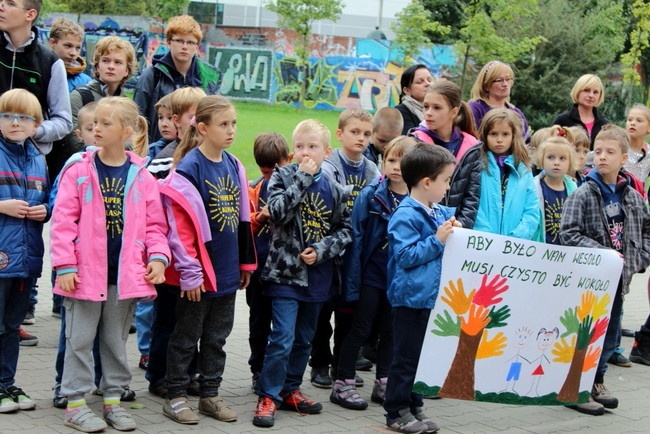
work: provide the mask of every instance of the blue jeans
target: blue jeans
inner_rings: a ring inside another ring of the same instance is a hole
[[[33,282],[37,279],[29,278],[0,278],[0,389],[3,390],[14,385],[19,353],[19,336],[18,329],[24,320],[28,310],[30,292]]]
[[[154,304],[153,300],[148,302],[138,302],[136,308],[135,319],[135,323],[137,331],[137,339],[138,349],[141,355],[148,356],[150,351],[150,345],[152,332],[152,328],[154,320]]]
[[[615,352],[621,331],[622,311],[623,304],[622,289],[619,283],[613,303],[611,311],[610,320],[607,329],[604,342],[595,377],[594,383],[603,383],[605,374],[607,369],[607,362],[614,352]]]
[[[314,335],[319,314],[323,303],[304,302],[289,298],[275,297],[272,301],[272,329],[267,347],[259,383],[258,395],[270,397],[277,402],[282,402],[281,395],[299,389],[310,356],[311,344]]]

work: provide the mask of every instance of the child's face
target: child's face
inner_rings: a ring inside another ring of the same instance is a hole
[[[427,192],[427,198],[430,204],[439,203],[445,196],[450,187],[450,180],[455,167],[454,164],[448,164],[436,177],[435,179],[427,178],[424,180]]]
[[[391,183],[400,184],[404,182],[401,174],[401,170],[400,165],[402,157],[401,156],[397,156],[395,152],[391,152],[390,154],[384,156],[382,163],[382,170],[384,175],[387,176]]]
[[[581,170],[585,168],[587,156],[589,152],[589,148],[582,146],[581,146],[576,149],[577,164],[578,170]]]
[[[628,157],[627,153],[623,153],[618,141],[609,139],[605,140],[597,140],[594,144],[594,165],[605,181],[609,183],[615,182],[618,173],[620,169],[627,161]]]
[[[501,121],[499,122],[495,122],[491,129],[487,135],[487,145],[489,150],[497,156],[508,155],[512,146],[513,134],[512,128],[510,126],[506,121]]]
[[[311,158],[316,164],[320,168],[324,159],[330,155],[331,151],[331,147],[327,144],[323,143],[323,139],[321,135],[317,133],[304,133],[300,134],[296,134],[293,139],[294,155],[298,164],[301,164],[304,158],[307,157]]]
[[[386,147],[390,142],[392,140],[401,134],[401,130],[396,132],[392,131],[388,128],[379,126],[372,132],[371,141],[378,150],[383,153]]]
[[[546,176],[553,179],[559,179],[568,173],[570,162],[570,156],[569,151],[565,146],[557,145],[549,145],[544,150],[543,162],[541,162],[543,170],[546,172]]]
[[[372,122],[353,118],[349,120],[343,129],[337,129],[336,134],[337,138],[341,142],[343,150],[354,155],[361,155],[368,145],[372,134]]]
[[[199,132],[203,137],[203,143],[216,149],[222,150],[230,147],[235,139],[236,127],[236,115],[234,107],[232,107],[218,111],[213,114],[211,122],[208,125],[201,122],[196,125]]]
[[[267,180],[269,180],[275,168],[276,167],[267,167],[259,166],[260,171],[263,177]],[[290,154],[287,158],[283,159],[277,163],[277,166],[282,167],[288,165],[291,161],[293,157],[293,154]]]
[[[174,124],[173,119],[173,114],[170,108],[164,107],[160,107],[158,110],[158,127],[159,131],[163,138],[167,141],[171,141],[176,139],[177,135],[177,130]]]
[[[63,60],[66,66],[70,66],[76,61],[79,56],[83,40],[80,37],[72,34],[66,34],[58,40],[51,38],[49,40],[52,50],[56,53],[59,58]]]
[[[78,138],[81,139],[86,146],[90,146],[95,144],[94,129],[93,116],[89,116],[80,121],[78,118],[78,124],[79,128],[75,130],[75,132]]]
[[[177,130],[178,137],[182,138],[184,134],[190,126],[192,119],[195,115],[196,109],[197,104],[194,104],[185,112],[180,115],[174,114],[173,117],[174,124]]]
[[[107,85],[119,85],[129,74],[127,63],[127,54],[120,50],[113,50],[100,57],[100,58],[96,67],[100,80]]]
[[[119,121],[114,116],[113,108],[99,105],[95,110],[94,115],[94,140],[97,147],[111,147],[115,148],[117,146],[124,148],[124,144],[133,131],[129,128],[123,127]]]
[[[193,34],[189,33],[185,34],[174,34],[168,42],[169,47],[172,58],[175,64],[179,63],[183,64],[191,62],[198,49],[199,42]]]
[[[626,124],[626,129],[628,133],[632,139],[638,139],[642,140],[650,134],[650,121],[644,111],[636,109],[631,109],[627,117]]]
[[[458,112],[459,108],[452,108],[445,97],[437,93],[428,92],[424,97],[423,108],[423,113],[426,125],[429,130],[435,131],[439,132],[452,130],[454,119]]]
[[[27,138],[35,135],[37,127],[38,126],[33,116],[19,113],[2,113],[0,116],[0,130],[4,138],[9,141],[23,144]]]

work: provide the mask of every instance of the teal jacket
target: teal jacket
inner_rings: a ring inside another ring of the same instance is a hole
[[[506,192],[502,200],[500,173],[493,153],[487,151],[487,168],[481,173],[481,188],[478,211],[473,229],[476,230],[524,239],[533,240],[540,223],[539,200],[537,195],[532,173],[524,164],[520,164],[515,168],[513,155],[506,157],[505,163],[509,168],[508,184]]]

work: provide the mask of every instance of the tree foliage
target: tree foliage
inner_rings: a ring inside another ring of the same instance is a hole
[[[425,9],[421,0],[412,0],[409,4],[395,16],[396,20],[392,23],[391,28],[396,34],[394,43],[402,50],[405,64],[407,59],[411,58],[423,48],[432,46],[431,39],[431,35],[444,35],[450,32],[449,26],[443,25],[436,21],[429,10]]]
[[[300,106],[302,106],[306,90],[306,85],[305,70],[308,64],[313,22],[320,20],[329,20],[336,21],[342,12],[343,4],[341,0],[267,0],[265,6],[271,11],[278,15],[278,26],[293,31],[297,34],[297,38],[294,48],[297,60],[297,65],[302,75],[301,79],[302,83],[300,95]]]
[[[174,16],[180,15],[189,3],[190,0],[131,0],[126,2],[118,0],[95,0],[91,1],[85,0],[44,0],[43,7],[44,14],[51,12],[72,12],[79,14],[124,15],[137,15],[159,17],[165,21]]]
[[[645,89],[648,86],[646,65],[644,65],[644,53],[650,54],[650,4],[645,0],[637,0],[633,3],[631,12],[632,18],[632,28],[629,39],[629,49],[621,57],[621,62],[623,66],[624,81],[632,86],[642,84]],[[628,106],[630,105],[632,96],[631,90],[628,94]],[[647,99],[647,94],[644,99]]]

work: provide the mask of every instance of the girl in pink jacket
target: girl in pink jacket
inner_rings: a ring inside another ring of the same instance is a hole
[[[155,298],[154,284],[164,282],[164,271],[170,258],[166,235],[168,230],[156,182],[145,167],[146,160],[125,149],[125,144],[136,134],[147,134],[146,122],[138,113],[137,107],[131,100],[121,97],[107,97],[98,102],[95,112],[94,130],[97,149],[73,156],[62,172],[51,228],[52,264],[58,275],[53,293],[63,295],[66,312],[66,339],[65,368],[62,379],[61,394],[69,398],[64,423],[80,431],[93,432],[105,428],[107,423],[119,430],[131,430],[137,428],[132,418],[120,405],[120,396],[124,386],[129,384],[131,376],[126,354],[126,340],[137,300]],[[103,395],[103,421],[87,407],[84,397],[93,387],[93,364],[89,356],[96,332],[99,332],[99,345],[102,364],[102,377],[99,389]]]

